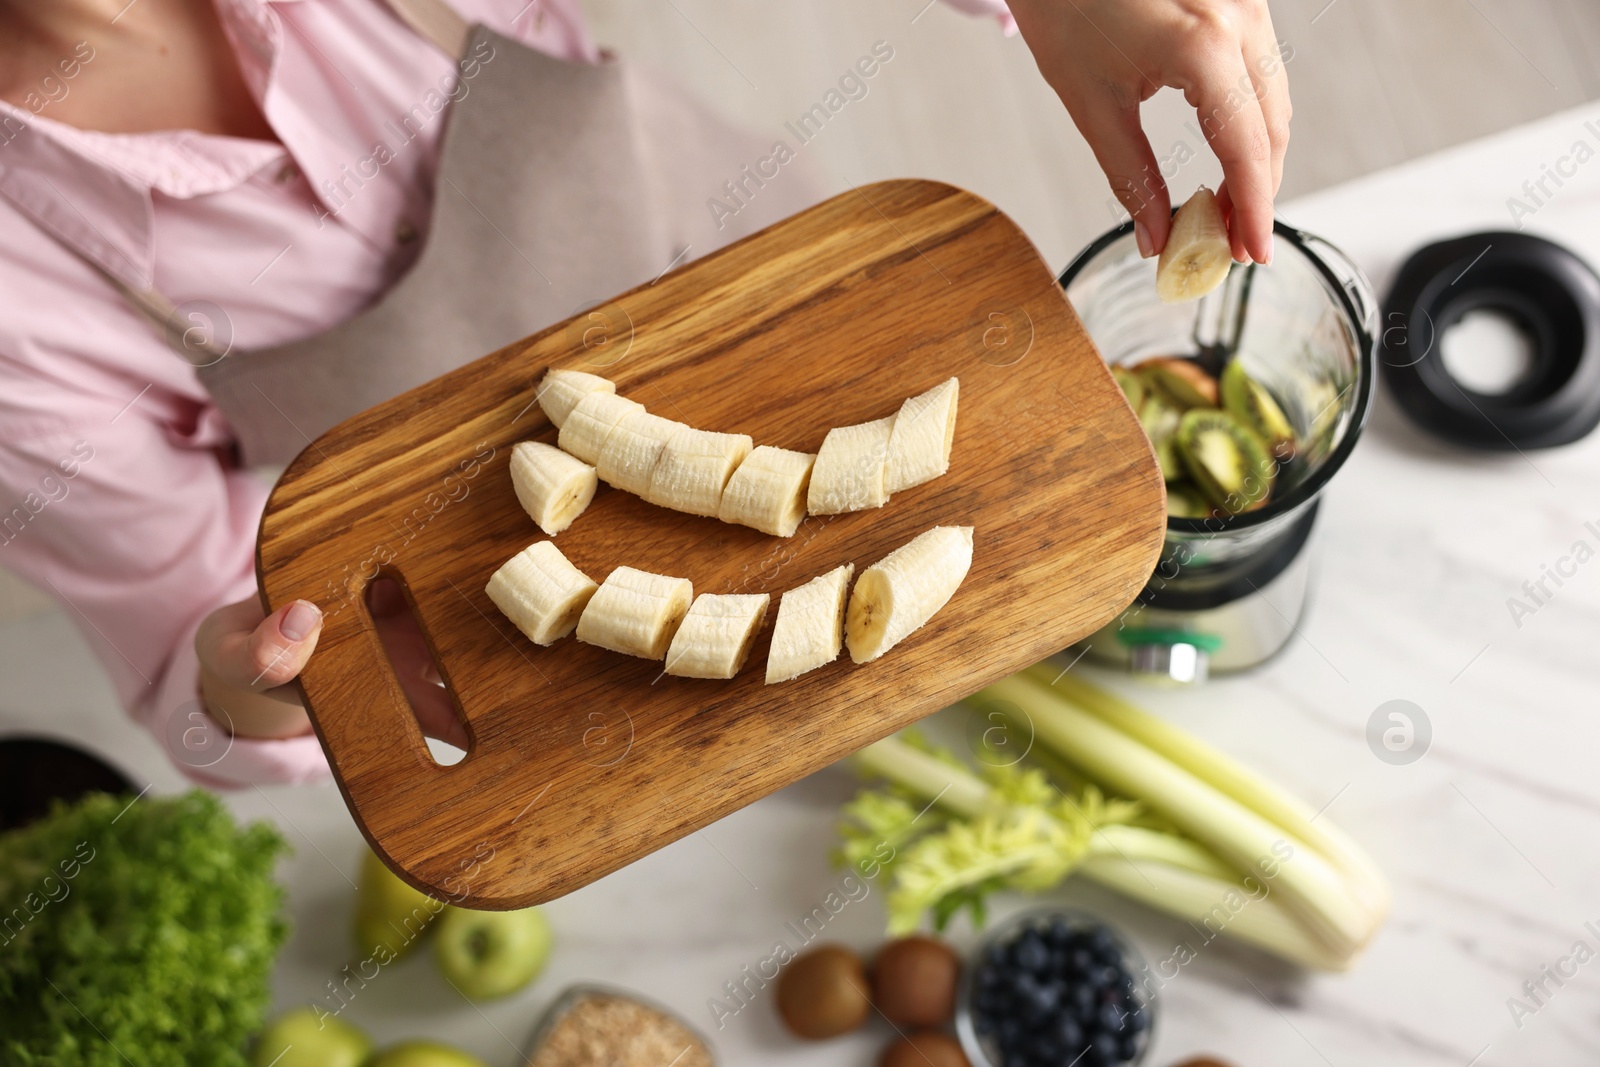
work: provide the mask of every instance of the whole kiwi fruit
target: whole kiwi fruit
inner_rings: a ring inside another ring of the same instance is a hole
[[[825,944],[796,958],[783,969],[778,981],[776,996],[778,1011],[787,1028],[799,1038],[818,1040],[837,1036],[858,1028],[864,1024],[871,1009],[866,971],[861,958],[847,947]]]
[[[940,940],[924,936],[910,936],[890,942],[880,950],[873,962],[872,977],[872,1001],[888,1020],[898,1027],[940,1027],[953,1018],[960,964],[957,954]]]
[[[958,1042],[945,1034],[935,1031],[921,1031],[899,1039],[887,1047],[878,1062],[878,1067],[970,1067],[969,1061]]]

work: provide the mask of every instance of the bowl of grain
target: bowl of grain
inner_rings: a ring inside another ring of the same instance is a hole
[[[538,1023],[529,1039],[525,1067],[663,1067],[716,1067],[710,1041],[667,1008],[620,988],[587,983],[571,986],[558,997]]]

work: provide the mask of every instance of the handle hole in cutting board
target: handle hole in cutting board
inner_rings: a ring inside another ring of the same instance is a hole
[[[451,766],[465,759],[470,742],[457,705],[445,683],[422,629],[409,593],[399,575],[383,572],[366,586],[364,601],[381,641],[390,669],[404,691],[410,708],[434,761],[443,766]]]

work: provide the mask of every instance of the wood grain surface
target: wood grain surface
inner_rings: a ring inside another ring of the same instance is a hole
[[[436,896],[476,908],[519,908],[563,895],[1095,631],[1131,601],[1153,568],[1164,532],[1165,489],[1146,439],[1042,259],[1017,226],[985,200],[939,182],[895,181],[863,186],[352,418],[307,447],[279,480],[262,518],[257,571],[268,610],[302,596],[326,612],[323,634],[298,683],[343,795],[371,844],[404,879]],[[483,586],[500,563],[543,536],[518,506],[506,471],[512,443],[556,436],[533,399],[535,383],[552,365],[590,370],[615,379],[620,393],[671,419],[814,452],[830,427],[890,415],[906,397],[957,374],[962,394],[950,472],[869,512],[807,519],[791,539],[665,510],[606,487],[557,544],[596,581],[620,564],[691,578],[697,591],[780,593],[848,560],[863,568],[933,524],[974,525],[975,561],[964,584],[933,622],[876,662],[857,668],[847,657],[786,684],[762,684],[770,621],[741,676],[729,682],[661,677],[659,665],[566,640],[544,649],[531,644],[492,607]],[[435,763],[388,663],[361,594],[379,573],[402,581],[472,742],[455,766]]]

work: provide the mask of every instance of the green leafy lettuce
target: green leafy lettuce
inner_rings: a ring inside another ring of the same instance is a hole
[[[21,1067],[172,1067],[244,1065],[247,1040],[260,1027],[269,999],[269,972],[288,931],[281,914],[283,891],[272,879],[274,863],[287,846],[275,830],[263,823],[240,828],[214,796],[195,790],[182,796],[138,799],[94,794],[71,806],[58,806],[45,820],[0,836],[0,1062]]]

